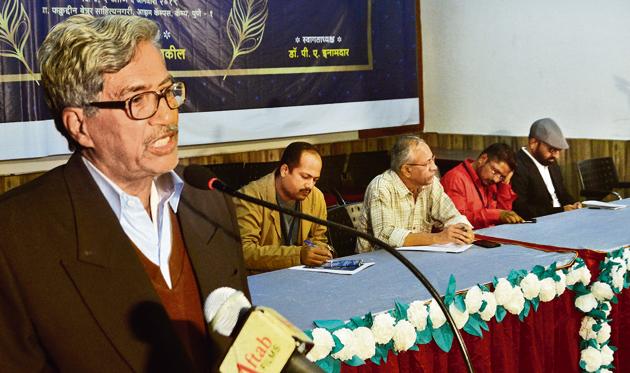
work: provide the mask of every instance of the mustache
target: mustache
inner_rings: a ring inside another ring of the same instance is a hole
[[[149,144],[163,137],[168,136],[173,136],[177,134],[178,132],[178,125],[176,124],[171,124],[167,125],[161,126],[159,133],[148,138],[145,142],[145,144]]]
[[[301,191],[299,192],[303,192],[310,193],[312,189],[310,188],[304,188],[299,190]]]

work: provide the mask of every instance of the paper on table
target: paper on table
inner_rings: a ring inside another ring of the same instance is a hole
[[[403,251],[423,251],[436,252],[459,253],[465,251],[472,246],[471,244],[465,245],[461,245],[453,243],[447,244],[439,244],[428,246],[410,246],[400,247],[396,250]]]
[[[625,208],[627,206],[626,205],[610,203],[606,202],[590,200],[587,201],[581,202],[584,207],[600,209],[609,209],[613,210]]]
[[[288,269],[294,270],[298,270],[316,272],[329,273],[338,274],[351,275],[359,272],[366,268],[372,266],[375,262],[369,262],[365,263],[353,270],[336,269],[317,267],[308,267],[303,265],[291,267]]]

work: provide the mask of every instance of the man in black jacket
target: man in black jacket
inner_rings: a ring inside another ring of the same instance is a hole
[[[518,196],[513,205],[513,210],[525,219],[581,208],[581,204],[574,199],[567,191],[563,181],[560,169],[557,163],[562,150],[569,149],[568,144],[557,124],[551,118],[544,118],[534,122],[531,127],[527,146],[522,148],[516,155],[516,167],[512,180],[512,188]]]

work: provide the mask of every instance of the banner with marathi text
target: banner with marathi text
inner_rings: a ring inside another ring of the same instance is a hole
[[[56,132],[43,97],[36,51],[51,27],[75,14],[104,15],[137,15],[154,20],[159,26],[162,52],[169,70],[175,78],[186,82],[188,99],[180,114],[180,144],[191,145],[329,133],[418,123],[418,79],[416,65],[415,2],[411,0],[392,1],[376,0],[98,0],[0,0],[0,99],[3,104],[0,114],[0,160],[38,157],[68,152],[65,140]]]

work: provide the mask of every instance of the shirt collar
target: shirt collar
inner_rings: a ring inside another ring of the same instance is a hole
[[[522,147],[522,149],[530,158],[539,169],[546,169],[549,167],[544,165],[543,165],[534,157],[533,156],[526,147]]]
[[[177,213],[177,210],[184,184],[183,180],[172,170],[153,179],[152,192],[152,199],[157,191],[158,203],[165,201],[169,203],[174,212]],[[135,197],[126,193],[105,175],[85,157],[81,157],[83,161],[99,189],[103,194],[118,219],[121,217],[121,200],[125,197]]]

